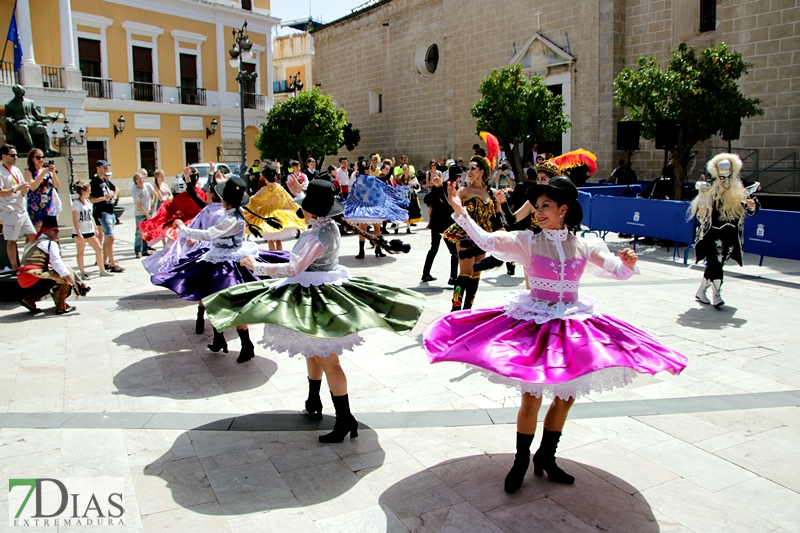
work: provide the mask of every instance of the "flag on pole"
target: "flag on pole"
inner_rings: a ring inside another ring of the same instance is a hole
[[[18,72],[21,68],[23,51],[22,53],[22,44],[18,28],[16,17],[16,10],[13,10],[11,20],[7,36],[7,41],[12,41],[14,48],[14,71]]]

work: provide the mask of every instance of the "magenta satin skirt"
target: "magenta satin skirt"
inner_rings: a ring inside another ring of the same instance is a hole
[[[576,392],[582,393],[624,385],[630,379],[600,387],[596,386],[601,380],[595,380],[595,385],[584,388],[591,380],[580,379],[599,371],[620,370],[619,375],[638,373],[654,374],[663,370],[676,374],[685,368],[688,362],[685,356],[666,347],[649,334],[623,321],[607,315],[599,314],[583,319],[554,319],[538,325],[534,320],[520,320],[504,314],[504,307],[464,310],[440,316],[427,326],[423,334],[423,342],[431,363],[454,361],[475,366],[521,383],[523,392],[529,392],[525,384],[564,384],[568,382],[579,383]]]

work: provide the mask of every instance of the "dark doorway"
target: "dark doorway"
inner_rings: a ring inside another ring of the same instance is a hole
[[[190,141],[184,142],[185,160],[187,165],[195,164],[200,162],[201,155],[201,151],[200,142]]]
[[[87,150],[88,166],[91,169],[95,169],[95,163],[99,160],[106,160],[108,159],[105,141],[86,141]]]
[[[139,146],[141,167],[147,170],[149,175],[153,175],[155,170],[157,167],[157,143],[154,141],[139,141]]]
[[[539,153],[552,153],[557,156],[563,153],[563,145],[561,135],[555,140],[547,141],[538,143]],[[555,95],[562,95],[563,88],[561,84],[547,85],[547,87],[550,92]]]

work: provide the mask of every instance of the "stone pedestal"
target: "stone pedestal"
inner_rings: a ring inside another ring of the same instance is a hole
[[[63,78],[64,88],[68,90],[83,90],[82,79],[82,75],[79,69],[72,68],[65,68],[64,71]]]
[[[32,65],[23,63],[19,72],[19,78],[20,84],[26,87],[43,87],[43,82],[41,67],[38,65]]]

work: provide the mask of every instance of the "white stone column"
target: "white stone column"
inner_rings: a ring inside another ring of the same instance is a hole
[[[266,76],[266,84],[267,88],[266,95],[266,106],[268,111],[274,104],[273,81],[274,79],[273,58],[273,31],[274,26],[270,26],[270,31],[266,36],[266,68],[264,71],[264,76]]]
[[[62,66],[64,69],[64,88],[70,90],[82,90],[82,78],[81,73],[76,64],[75,43],[71,10],[71,0],[59,0],[60,32],[61,57]]]
[[[28,0],[18,0],[16,9],[18,29],[22,46],[23,57],[22,58],[23,63],[20,72],[20,83],[27,86],[42,86],[42,77],[40,67],[36,64],[32,36],[30,9]]]

